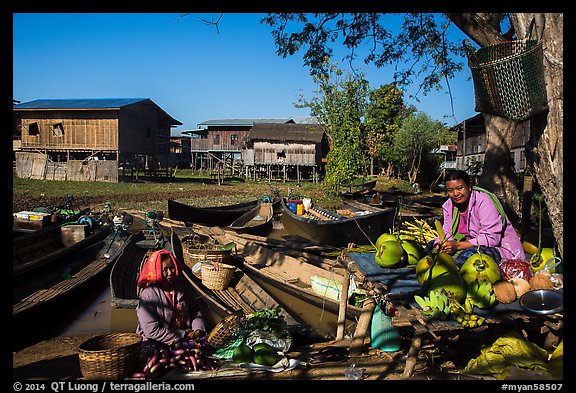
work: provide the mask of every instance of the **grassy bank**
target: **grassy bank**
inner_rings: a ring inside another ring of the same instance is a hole
[[[328,195],[321,183],[305,182],[274,182],[246,180],[236,178],[225,179],[222,185],[218,185],[213,179],[190,177],[183,173],[182,175],[160,181],[143,180],[117,183],[43,180],[23,179],[13,176],[13,211],[30,210],[39,206],[51,207],[60,204],[67,195],[72,195],[75,202],[82,206],[97,208],[110,201],[115,209],[167,210],[167,200],[172,199],[202,207],[208,206],[234,204],[270,195],[276,189],[282,197],[292,192],[296,195],[311,198],[319,204],[330,209],[338,204],[339,198]],[[385,190],[391,187],[404,188],[409,187],[405,181],[378,179],[376,190]]]

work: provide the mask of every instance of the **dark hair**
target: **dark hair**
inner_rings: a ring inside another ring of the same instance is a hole
[[[445,183],[452,180],[463,180],[466,184],[466,185],[470,186],[471,182],[469,174],[465,171],[461,170],[449,170],[451,171],[447,171],[444,179],[444,183]]]

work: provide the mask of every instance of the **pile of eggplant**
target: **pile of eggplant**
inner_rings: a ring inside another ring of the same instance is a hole
[[[199,340],[182,341],[160,349],[155,349],[153,353],[148,359],[142,371],[134,373],[132,377],[136,379],[152,379],[160,377],[165,371],[179,367],[183,369],[187,372],[198,371],[212,371],[217,369],[218,365],[218,360],[208,357],[209,348],[205,341],[205,337]]]

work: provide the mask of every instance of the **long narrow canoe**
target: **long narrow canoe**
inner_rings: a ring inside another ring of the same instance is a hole
[[[286,199],[282,198],[281,204],[283,212],[281,219],[285,229],[290,235],[297,235],[317,243],[339,247],[347,247],[350,242],[359,245],[367,245],[376,241],[380,235],[390,230],[393,226],[396,213],[396,208],[380,209],[365,204],[363,210],[356,206],[346,205],[353,215],[348,217],[316,206],[311,207],[306,214],[298,215],[291,211],[287,204]]]
[[[345,266],[336,266],[329,259],[323,264],[317,263],[313,264],[300,257],[294,257],[248,240],[243,240],[227,231],[216,232],[213,228],[209,231],[221,242],[236,242],[237,252],[243,259],[242,271],[252,279],[282,305],[284,309],[295,317],[305,322],[307,326],[316,333],[326,337],[334,337],[337,331],[340,302],[338,292],[336,288],[344,282],[344,274],[348,274]],[[348,303],[346,310],[345,329],[348,333],[353,334],[362,309],[354,304]],[[356,285],[361,286],[363,281],[363,277],[357,277]]]
[[[232,229],[238,232],[256,234],[264,234],[272,229],[272,221],[274,217],[273,203],[269,202],[260,202],[259,204],[232,222],[229,226]]]
[[[34,213],[32,212],[21,212],[13,214],[13,233],[20,237],[35,233],[40,230],[46,229],[53,226],[60,226],[78,221],[78,219],[84,215],[89,214],[91,208],[87,208],[72,214],[61,215],[57,214],[50,214],[44,215],[45,213],[38,214],[44,216],[40,218],[42,219],[34,220],[29,219],[33,216],[26,213]]]
[[[122,253],[125,247],[131,242],[132,234],[125,232],[109,232],[108,236],[81,250],[60,258],[55,266],[48,266],[38,269],[37,274],[17,278],[12,281],[13,295],[13,316],[53,304],[55,300],[72,295],[77,289],[109,271],[111,267]]]
[[[194,290],[202,301],[204,308],[203,312],[207,325],[213,327],[224,318],[232,314],[241,313],[247,315],[262,309],[269,309],[281,305],[259,285],[239,268],[236,269],[228,287],[222,290],[214,290],[207,287],[202,283],[201,272],[194,273],[191,268],[184,263],[184,244],[189,233],[186,229],[172,228],[171,243],[177,260],[181,261],[183,273],[192,286]],[[288,325],[287,328],[292,331],[300,331],[304,329],[303,321],[282,309],[281,314]],[[230,260],[231,265],[236,263]]]
[[[249,211],[253,208],[257,206],[260,201],[260,199],[250,201],[237,204],[223,206],[203,207],[198,207],[168,199],[168,217],[172,220],[183,222],[187,225],[195,223],[213,226],[228,225],[236,219]]]
[[[37,269],[58,260],[63,257],[73,253],[81,252],[84,248],[93,244],[105,238],[111,231],[111,226],[107,225],[91,228],[87,225],[70,224],[62,226],[52,226],[39,230],[35,233],[14,238],[13,241],[13,277],[19,276],[25,273],[29,273],[33,272]]]

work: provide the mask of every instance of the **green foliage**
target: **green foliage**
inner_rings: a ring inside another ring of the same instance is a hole
[[[416,181],[420,169],[425,156],[430,154],[431,150],[438,146],[439,136],[445,127],[442,123],[432,119],[426,114],[422,112],[417,112],[404,120],[394,140],[394,144],[399,153],[400,160],[399,164],[402,171],[409,178],[410,182]]]
[[[397,152],[394,149],[394,138],[400,127],[401,121],[408,113],[403,100],[403,92],[399,90],[395,84],[386,84],[370,92],[370,100],[365,117],[367,153],[375,165],[379,166],[383,163],[394,163],[398,158]]]
[[[326,174],[324,181],[328,191],[333,194],[339,192],[342,184],[353,180],[358,174],[363,175],[367,173],[368,164],[362,119],[366,110],[369,85],[362,75],[358,76],[345,74],[333,63],[328,74],[315,75],[314,79],[320,90],[309,102],[302,97],[299,98],[299,107],[311,107],[311,114],[319,119],[321,123],[325,125],[331,146],[327,157]]]
[[[341,45],[348,49],[350,54],[344,58],[354,60],[361,49],[368,48],[362,61],[366,64],[372,63],[377,67],[394,67],[394,78],[401,88],[412,83],[416,77],[420,82],[420,89],[425,95],[433,89],[441,90],[443,84],[465,68],[466,52],[459,39],[449,39],[456,29],[444,14],[418,13],[395,14],[379,13],[316,13],[312,14],[294,13],[269,13],[260,23],[271,27],[278,54],[284,58],[302,50],[305,67],[309,67],[313,75],[329,73],[327,62],[333,55],[332,45]],[[398,68],[397,64],[406,64],[405,68]]]
[[[277,306],[269,309],[261,309],[251,314],[246,317],[246,324],[245,328],[249,331],[258,330],[266,331],[277,334],[281,337],[289,337],[289,333],[286,329],[286,323],[283,317],[280,313],[282,310],[281,306]]]

